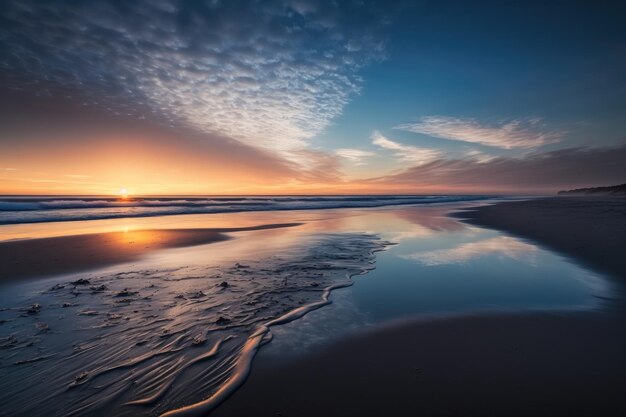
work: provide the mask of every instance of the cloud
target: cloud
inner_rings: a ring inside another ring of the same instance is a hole
[[[343,148],[335,150],[335,154],[342,158],[347,159],[355,165],[363,165],[367,162],[365,160],[370,157],[376,154],[373,152],[356,149]]]
[[[375,131],[371,137],[373,144],[388,150],[393,151],[394,155],[400,160],[406,162],[419,165],[428,163],[441,157],[442,153],[439,151],[431,149],[414,147],[415,146],[405,145],[388,139],[377,131]]]
[[[25,0],[0,4],[0,60],[4,74],[8,74],[15,89],[30,92],[40,97],[71,97],[85,106],[105,108],[113,114],[156,120],[167,126],[181,125],[232,138],[248,145],[272,151],[292,160],[302,154],[292,151],[306,148],[310,139],[327,127],[341,112],[352,96],[360,91],[361,79],[356,72],[365,65],[384,56],[384,48],[379,36],[387,12],[370,2],[254,1],[193,2],[177,0],[119,2],[115,1],[71,1],[43,2]]]
[[[409,189],[423,187],[437,187],[444,189],[461,191],[465,190],[487,192],[552,192],[563,189],[616,184],[626,182],[626,146],[607,148],[570,148],[547,152],[535,152],[519,158],[505,157],[498,157],[485,161],[473,158],[465,159],[440,159],[407,169],[401,173],[369,180],[373,183],[401,185]]]
[[[518,260],[522,259],[531,255],[537,251],[536,247],[516,239],[510,237],[502,236],[463,244],[454,248],[436,250],[421,252],[405,255],[398,255],[402,258],[413,260],[427,266],[436,266],[440,265],[465,263],[474,259],[489,256],[498,255]]]
[[[541,120],[536,118],[523,120],[514,120],[494,126],[481,125],[473,119],[465,119],[440,116],[426,116],[416,123],[403,124],[393,128],[418,133],[440,138],[466,142],[505,149],[524,148],[534,148],[560,141],[563,136],[563,132],[542,132]]]
[[[336,155],[321,151],[309,149],[302,149],[291,151],[293,158],[297,160],[297,163],[288,163],[295,174],[294,178],[307,182],[335,182],[340,180],[342,176],[340,169],[340,163]]]
[[[485,163],[490,161],[496,158],[496,156],[486,154],[482,152],[475,150],[470,150],[465,152],[465,156],[470,159],[472,159],[476,161],[481,163]]]

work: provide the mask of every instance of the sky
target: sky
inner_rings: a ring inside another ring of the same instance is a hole
[[[626,183],[626,7],[619,2],[531,1],[224,1],[162,0],[128,1],[20,1],[0,2],[0,194],[113,195],[126,188],[131,195],[232,194],[551,194],[560,189]]]

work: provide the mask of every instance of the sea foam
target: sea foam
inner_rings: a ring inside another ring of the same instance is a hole
[[[212,213],[224,213],[250,211],[295,210],[380,207],[395,205],[418,205],[470,201],[491,198],[487,196],[434,196],[423,195],[419,196],[310,196],[254,197],[170,198],[145,198],[123,199],[89,198],[14,198],[0,198],[0,224],[10,224],[104,219],[114,218],[141,217],[170,215]]]

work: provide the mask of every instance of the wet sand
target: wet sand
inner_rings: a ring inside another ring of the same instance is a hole
[[[626,400],[623,395],[626,384],[626,337],[623,331],[623,320],[593,315],[568,316],[537,314],[517,316],[468,317],[400,325],[355,337],[330,347],[305,359],[282,365],[259,356],[247,383],[217,410],[213,416],[312,416],[579,416],[623,416],[626,411]]]
[[[516,236],[527,238],[573,258],[586,266],[614,277],[622,279],[626,278],[626,207],[626,198],[616,197],[555,197],[513,202],[507,202],[462,211],[458,216],[473,224],[493,228],[510,233]]]
[[[606,301],[605,310],[573,313],[496,314],[410,322],[372,331],[332,345],[310,356],[282,361],[259,357],[246,384],[214,412],[214,416],[411,416],[415,415],[438,416],[626,416],[626,335],[623,330],[626,326],[623,290],[617,289],[615,298]],[[551,198],[538,200],[504,203],[480,208],[460,214],[472,222],[506,231],[572,256],[579,262],[617,277],[625,277],[626,199]]]
[[[384,250],[387,244],[375,235],[362,233],[305,233],[298,227],[248,233],[218,245],[208,245],[177,251],[165,251],[135,262],[81,274],[80,278],[63,276],[4,286],[0,294],[0,403],[9,415],[29,417],[48,416],[107,416],[206,415],[245,380],[258,348],[271,340],[270,327],[299,319],[308,312],[325,306],[331,290],[352,285],[352,275],[364,274],[372,269],[376,251]],[[286,238],[290,235],[300,235],[300,239]]]
[[[230,239],[225,233],[243,231],[248,231],[297,226],[301,223],[285,223],[236,228],[161,229],[155,230],[131,230],[127,232],[113,232],[10,241],[0,242],[0,276],[3,281],[30,277],[47,276],[71,273],[114,264],[133,261],[154,250],[206,244]]]

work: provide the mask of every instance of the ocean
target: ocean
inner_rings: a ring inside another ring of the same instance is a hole
[[[483,200],[494,196],[476,195],[379,195],[375,196],[235,196],[185,197],[135,197],[126,199],[105,197],[28,196],[10,196],[0,197],[0,224],[12,224],[87,220],[191,214],[244,212],[255,211],[300,210],[379,207],[398,205],[422,205]]]

